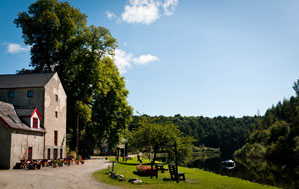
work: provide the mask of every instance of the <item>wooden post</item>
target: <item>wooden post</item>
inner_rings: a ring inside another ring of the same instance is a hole
[[[77,143],[76,154],[78,157],[79,153],[79,114],[77,114]]]
[[[151,162],[151,179],[153,176],[153,166],[154,162],[152,160]]]
[[[112,172],[114,172],[114,160],[112,163]]]
[[[175,162],[176,166],[175,164],[176,168],[176,174],[175,172],[176,176],[175,174],[176,180],[176,182],[179,183],[178,174],[178,163],[177,159],[178,161],[177,150],[177,144],[175,141]]]

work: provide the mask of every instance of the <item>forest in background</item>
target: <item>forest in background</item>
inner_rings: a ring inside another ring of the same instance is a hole
[[[205,117],[201,116],[193,117],[195,116],[182,116],[178,113],[177,115],[168,117],[162,116],[152,116],[145,115],[145,116],[153,118],[158,122],[163,123],[167,122],[171,122],[179,126],[180,131],[185,135],[192,136],[197,140],[194,144],[199,147],[204,146],[214,148],[220,148],[221,152],[232,153],[236,150],[242,147],[252,131],[255,125],[261,117],[259,116],[249,117],[251,116],[245,116],[241,118],[230,117],[220,116],[212,118]],[[133,121],[130,126],[129,130],[132,131],[133,129],[138,127],[138,122],[141,116],[133,116]]]
[[[241,149],[235,152],[235,156],[259,159],[263,158],[298,164],[299,152],[299,79],[294,84],[293,88],[296,92],[296,96],[293,96],[289,99],[285,99],[281,102],[266,111],[265,116],[263,116],[255,126],[253,131],[247,140],[245,146]],[[297,168],[299,174],[299,166]]]

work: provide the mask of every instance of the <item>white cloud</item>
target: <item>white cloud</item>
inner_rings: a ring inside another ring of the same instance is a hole
[[[150,24],[156,20],[159,19],[160,15],[159,14],[159,8],[157,3],[156,5],[156,1],[150,0],[130,0],[129,5],[126,5],[124,9],[125,9],[121,16],[122,16],[122,20],[128,23],[146,24],[146,25]]]
[[[7,48],[7,52],[11,54],[14,54],[24,52],[28,52],[30,49],[30,47],[28,46],[23,47],[19,44],[13,43],[3,43],[3,46],[4,44]]]
[[[160,11],[161,7],[164,11],[164,15],[169,16],[173,14],[177,5],[178,5],[178,0],[163,0],[165,1],[159,0],[130,0],[128,4],[124,7],[124,11],[121,16],[122,20],[128,23],[133,24],[144,24],[148,25],[160,18]]]
[[[117,17],[116,14],[115,14],[111,12],[107,11],[105,12],[108,19],[112,19]]]
[[[114,57],[115,63],[119,69],[119,71],[122,75],[122,73],[126,73],[127,69],[131,67],[131,63],[130,62],[133,56],[131,53],[126,53],[125,51],[118,49],[115,50],[115,55]]]
[[[142,55],[136,58],[133,58],[133,62],[140,65],[145,65],[149,63],[150,62],[154,62],[159,60],[159,58],[155,56],[148,54],[146,55]]]
[[[115,61],[115,63],[119,69],[120,74],[126,73],[129,68],[134,64],[141,65],[145,65],[149,63],[150,62],[154,62],[159,60],[159,58],[155,56],[149,54],[145,55],[142,55],[138,57],[134,57],[132,53],[128,53],[122,50],[118,49],[115,50],[115,55],[113,58]]]
[[[178,0],[165,0],[163,4],[162,5],[164,12],[164,14],[168,16],[172,15],[175,11],[175,9],[178,4]]]

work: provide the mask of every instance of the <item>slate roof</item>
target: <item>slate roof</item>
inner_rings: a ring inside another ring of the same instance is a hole
[[[2,102],[0,100],[0,121],[2,121],[5,125],[7,124],[10,128],[24,130],[38,132],[45,132],[45,130],[43,128],[35,129],[32,128],[21,121],[16,113],[16,112],[13,105],[8,103]]]
[[[45,86],[54,75],[57,72],[52,72],[54,73],[40,73],[28,74],[18,75],[14,74],[8,75],[0,75],[0,89],[9,88],[20,88],[37,87],[41,87]]]
[[[22,107],[16,107],[15,109],[18,116],[21,117],[25,117],[30,116],[31,118],[31,116],[35,110],[37,108],[35,107],[28,107],[30,108]]]

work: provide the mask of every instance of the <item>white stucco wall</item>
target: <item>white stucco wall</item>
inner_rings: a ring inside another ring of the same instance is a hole
[[[63,158],[65,158],[66,136],[66,121],[67,101],[67,97],[64,90],[59,78],[57,74],[55,74],[45,87],[45,103],[44,110],[44,126],[47,132],[45,136],[45,158],[47,158],[47,149],[51,147],[51,157],[53,157],[53,149],[56,148],[58,149],[58,157],[60,157],[60,148],[64,149],[63,150]],[[54,131],[58,131],[58,137],[57,146],[55,146],[54,141]],[[56,95],[58,95],[58,101],[56,101]],[[56,119],[55,112],[56,111],[58,115]]]
[[[43,159],[44,139],[44,138],[43,134],[24,131],[21,131],[17,130],[19,131],[14,131],[11,136],[11,155],[10,159],[11,169],[18,161],[19,163],[21,159],[27,159],[28,157],[28,148],[32,146],[32,159]]]

